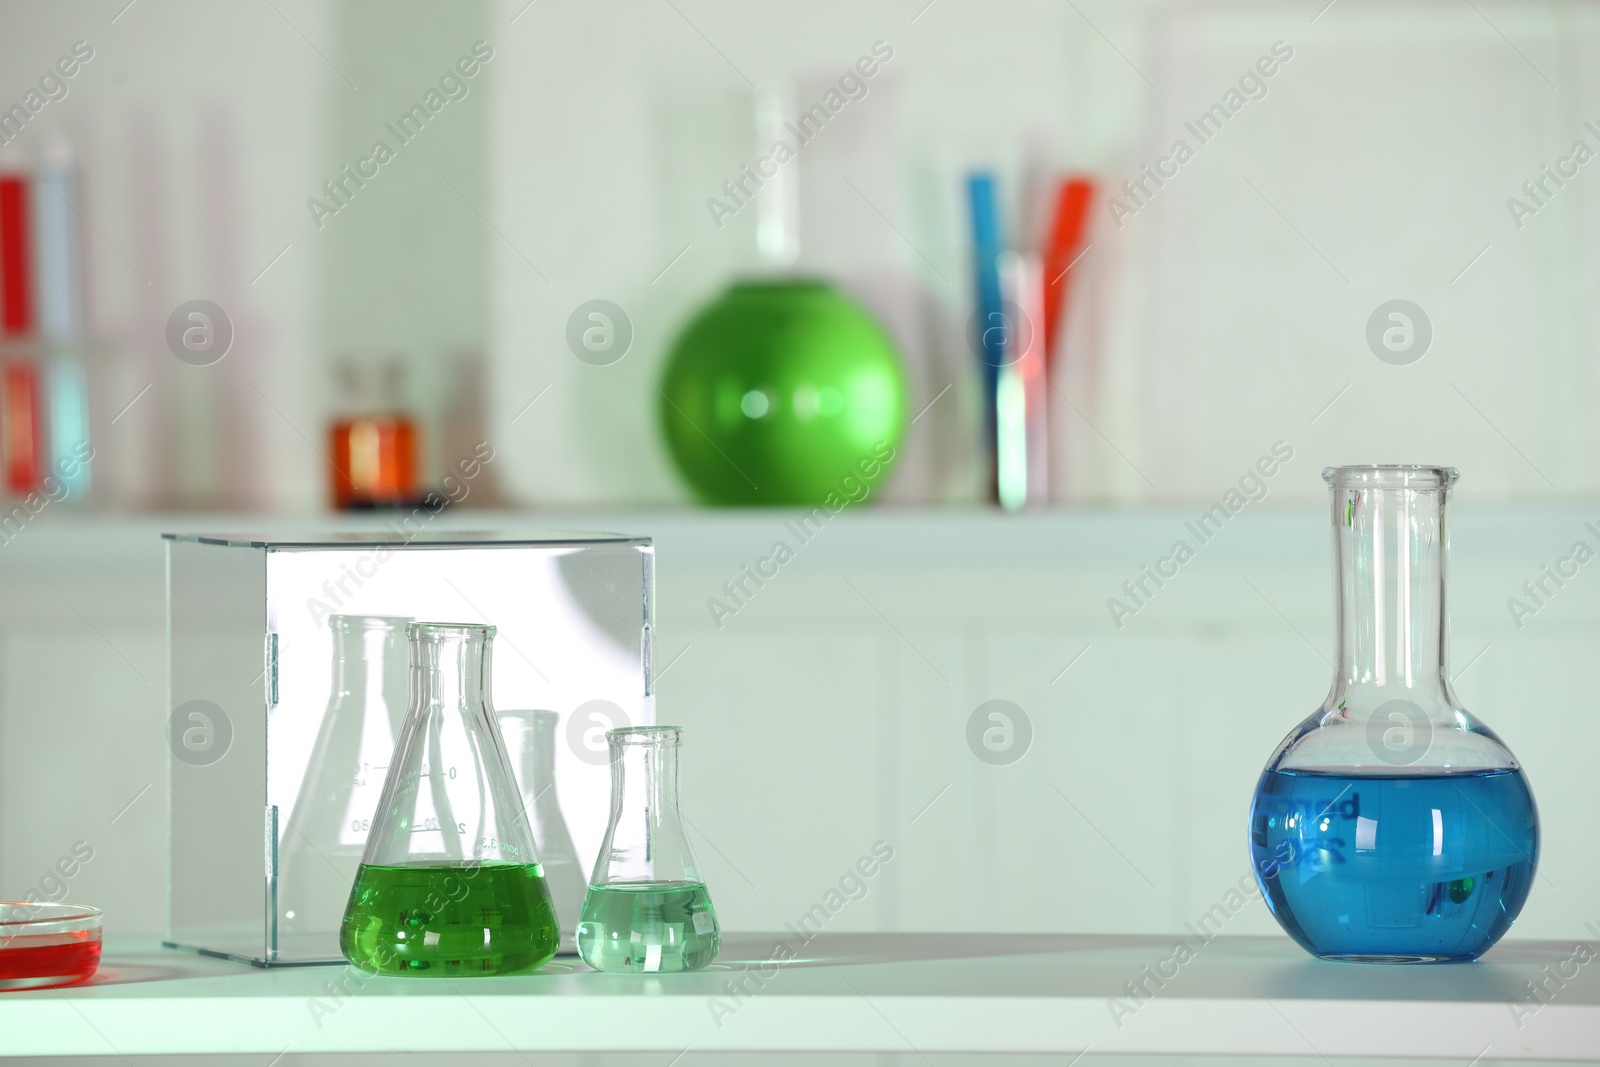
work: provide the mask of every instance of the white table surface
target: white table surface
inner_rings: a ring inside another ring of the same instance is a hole
[[[1476,964],[1414,967],[1362,966],[1316,962],[1284,938],[1220,937],[1202,947],[1155,996],[1139,1004],[1122,987],[1171,952],[1171,937],[875,934],[817,936],[752,995],[734,999],[726,990],[737,969],[767,961],[776,935],[729,935],[714,968],[695,975],[607,976],[563,958],[535,976],[493,979],[376,979],[343,967],[255,968],[163,949],[152,941],[112,941],[94,982],[71,989],[0,993],[0,1055],[56,1055],[436,1051],[663,1051],[1078,1052],[1214,1055],[1428,1057],[1580,1061],[1600,1059],[1600,961],[1572,965],[1573,944],[1507,941]],[[1546,979],[1553,998],[1535,1011],[1525,983]],[[1113,1012],[1112,996],[1137,1011]]]

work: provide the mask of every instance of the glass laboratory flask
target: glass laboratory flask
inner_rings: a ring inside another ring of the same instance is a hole
[[[521,791],[522,803],[542,865],[558,920],[562,923],[561,952],[575,952],[573,920],[580,912],[588,885],[559,803],[555,778],[555,744],[559,714],[549,710],[512,710],[498,712],[500,725]]]
[[[366,846],[368,833],[407,706],[407,653],[405,638],[406,617],[331,615],[328,620],[333,637],[331,691],[302,784],[287,824],[282,830],[277,877],[273,880],[280,952],[293,940],[314,938],[322,944],[297,945],[297,950],[336,953],[342,911]]]
[[[668,973],[698,970],[713,961],[720,947],[720,931],[712,904],[694,859],[680,813],[677,766],[682,730],[674,725],[617,728],[607,732],[611,772],[611,814],[577,928],[578,951],[585,962],[599,971],[634,973]]]
[[[491,645],[496,629],[486,625],[418,622],[407,626],[410,649],[410,706],[388,773],[360,868],[349,895],[340,935],[340,949],[353,965],[376,974],[439,977],[510,974],[539,968],[556,953],[559,935],[551,902],[490,700]]]
[[[1352,466],[1324,470],[1331,489],[1336,581],[1336,665],[1331,691],[1320,709],[1296,727],[1277,748],[1258,783],[1250,815],[1250,846],[1256,879],[1275,917],[1294,941],[1320,958],[1357,962],[1436,962],[1473,960],[1494,945],[1520,913],[1535,875],[1539,846],[1538,816],[1532,793],[1516,759],[1494,732],[1461,707],[1451,686],[1447,661],[1447,504],[1457,473],[1452,467]]]

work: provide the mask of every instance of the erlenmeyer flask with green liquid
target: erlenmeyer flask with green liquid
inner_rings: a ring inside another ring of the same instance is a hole
[[[376,974],[445,977],[512,974],[536,969],[553,958],[559,943],[558,924],[490,699],[492,625],[414,622],[406,627],[410,646],[410,704],[343,920],[339,944],[344,955],[356,967]]]
[[[720,930],[704,880],[695,863],[679,809],[677,762],[682,730],[672,725],[617,728],[606,733],[611,759],[611,813],[577,929],[578,952],[584,961],[599,971],[656,974],[700,970],[714,959],[720,947]]]

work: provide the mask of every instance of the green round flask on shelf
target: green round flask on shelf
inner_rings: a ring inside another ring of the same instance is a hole
[[[822,281],[797,279],[739,281],[701,311],[682,329],[669,354],[661,390],[661,428],[679,470],[703,502],[727,505],[818,505],[835,499],[860,501],[886,479],[905,428],[907,385],[899,357],[888,336],[869,313]]]

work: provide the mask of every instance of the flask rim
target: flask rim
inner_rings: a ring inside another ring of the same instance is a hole
[[[496,708],[496,716],[502,719],[510,718],[538,723],[553,723],[558,721],[560,717],[558,712],[547,709],[524,708],[502,709]]]
[[[1333,488],[1416,490],[1444,489],[1453,486],[1459,479],[1459,472],[1455,467],[1432,465],[1385,464],[1370,464],[1327,467],[1322,472],[1323,479]]]
[[[399,630],[414,621],[411,616],[389,616],[371,615],[333,614],[328,617],[329,628],[336,629]]]
[[[669,725],[619,727],[609,730],[605,734],[608,744],[620,746],[631,745],[675,746],[681,745],[682,727]]]
[[[475,637],[492,638],[498,633],[496,627],[488,624],[422,621],[407,622],[406,632],[409,637],[435,641],[460,637],[471,638]]]

